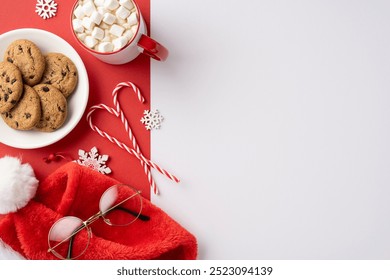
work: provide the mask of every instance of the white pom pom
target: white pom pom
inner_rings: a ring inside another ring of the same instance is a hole
[[[38,185],[38,181],[35,176],[33,169],[29,164],[22,164],[20,159],[12,157],[6,156],[0,159],[0,168],[1,172],[0,181],[0,214],[6,214],[11,212],[15,212],[26,205],[35,195]]]

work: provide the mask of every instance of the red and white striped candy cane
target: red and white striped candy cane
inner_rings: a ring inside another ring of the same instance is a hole
[[[121,121],[124,126],[129,138],[132,143],[136,153],[143,156],[141,150],[133,133],[118,100],[118,94],[121,89],[125,87],[131,87],[137,95],[138,99],[141,103],[145,103],[145,99],[142,95],[138,87],[131,82],[122,82],[117,84],[112,93],[113,101],[115,107],[120,116]],[[147,165],[144,160],[140,160],[141,164],[148,179],[149,183],[154,191],[158,192],[155,182],[150,171],[150,166]]]
[[[117,112],[119,112],[121,121],[124,126],[130,140],[135,150],[138,154],[142,154],[136,139],[126,118],[118,100],[118,94],[120,90],[124,87],[130,87],[134,90],[132,91],[137,94],[138,100],[142,103],[146,102],[140,91],[138,87],[136,87],[132,82],[126,81],[128,82],[122,82],[117,84],[112,93],[113,101],[115,107]],[[145,162],[141,160],[141,166],[142,166],[150,184],[155,193],[157,191],[156,184],[151,174],[150,168]]]
[[[131,129],[123,111],[118,100],[118,94],[120,90],[124,87],[131,87],[137,95],[139,102],[144,103],[146,99],[142,95],[138,87],[131,82],[122,82],[117,84],[112,92],[112,96],[114,104],[116,108],[117,112],[119,112],[121,121],[124,126],[129,138],[132,143],[135,150],[138,154],[142,154],[132,130]],[[157,192],[156,182],[153,179],[149,166],[146,165],[144,161],[141,160],[141,165],[143,168],[145,173],[148,178],[149,183],[154,191]]]
[[[137,142],[135,137],[130,127],[118,100],[118,94],[120,90],[124,87],[130,87],[134,90],[133,91],[137,94],[138,100],[142,103],[146,102],[140,91],[133,83],[129,82],[122,82],[118,84],[117,84],[112,93],[114,106],[116,107],[116,111],[120,114],[120,118],[125,127],[125,130],[128,134],[129,138],[132,143],[135,150],[139,153],[140,153],[140,149]]]
[[[167,171],[161,168],[156,164],[146,158],[142,153],[137,143],[136,139],[122,110],[119,103],[117,96],[120,89],[124,87],[131,87],[137,95],[140,102],[143,103],[145,100],[138,88],[134,84],[130,82],[122,82],[117,85],[112,93],[113,98],[113,102],[116,108],[110,107],[104,104],[95,105],[91,107],[87,115],[87,120],[92,130],[98,133],[102,137],[107,139],[121,148],[125,150],[130,154],[134,155],[140,162],[148,178],[149,183],[155,194],[158,194],[158,189],[150,171],[150,167],[154,168],[167,177],[175,182],[179,182],[179,179]],[[105,110],[120,119],[125,128],[125,130],[128,134],[129,138],[133,145],[134,149],[130,148],[125,144],[119,141],[114,137],[98,128],[92,121],[92,114],[99,109]]]

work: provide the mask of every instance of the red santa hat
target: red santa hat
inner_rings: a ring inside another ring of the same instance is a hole
[[[7,170],[0,180],[0,214],[4,214],[0,221],[0,258],[19,259],[59,259],[49,251],[48,238],[49,231],[55,222],[65,216],[75,216],[85,221],[99,211],[99,201],[103,193],[111,186],[118,184],[119,182],[96,171],[73,162],[67,163],[50,175],[41,183],[35,178],[33,170],[29,164],[23,164],[20,159],[9,157],[0,158],[0,170]],[[197,259],[197,245],[196,238],[159,208],[141,196],[142,204],[142,215],[148,217],[147,221],[138,219],[129,226],[113,227],[106,225],[101,219],[90,225],[93,235],[85,252],[77,259]]]

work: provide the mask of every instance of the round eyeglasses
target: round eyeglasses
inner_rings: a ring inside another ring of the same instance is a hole
[[[142,214],[142,201],[141,192],[125,184],[117,184],[107,189],[101,197],[99,204],[99,212],[84,221],[77,217],[71,216],[67,216],[60,219],[53,224],[49,232],[48,237],[49,252],[53,253],[58,259],[78,259],[87,249],[92,235],[92,231],[89,225],[101,218],[108,226],[126,226],[131,224],[138,219],[142,221],[147,221],[151,218]]]

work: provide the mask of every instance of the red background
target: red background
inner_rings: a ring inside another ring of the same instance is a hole
[[[57,5],[57,13],[55,17],[45,20],[38,16],[35,10],[36,0],[2,0],[2,7],[0,11],[0,33],[21,28],[37,28],[49,31],[63,38],[74,47],[81,57],[87,69],[90,87],[89,99],[86,111],[80,122],[74,130],[59,142],[43,148],[27,150],[12,148],[0,143],[0,157],[7,155],[21,157],[22,161],[31,163],[37,177],[40,181],[67,161],[63,159],[55,162],[45,163],[42,159],[53,153],[63,153],[73,160],[78,159],[78,149],[88,151],[96,145],[100,154],[110,155],[107,164],[112,170],[110,176],[122,182],[127,183],[143,191],[143,196],[150,198],[150,188],[146,176],[137,159],[91,130],[86,120],[85,116],[90,106],[101,103],[113,106],[111,97],[111,93],[117,83],[124,81],[131,81],[137,85],[146,99],[146,104],[140,104],[135,95],[130,89],[123,89],[119,95],[119,99],[135,136],[144,155],[150,159],[150,134],[140,121],[144,110],[150,109],[150,59],[142,54],[128,64],[117,66],[106,64],[98,60],[78,45],[72,34],[70,26],[70,14],[75,1],[65,0],[56,0]],[[102,129],[106,131],[131,147],[131,143],[128,139],[119,120],[102,111],[94,114],[94,122]],[[139,0],[138,3],[149,30],[150,30],[150,0]]]

